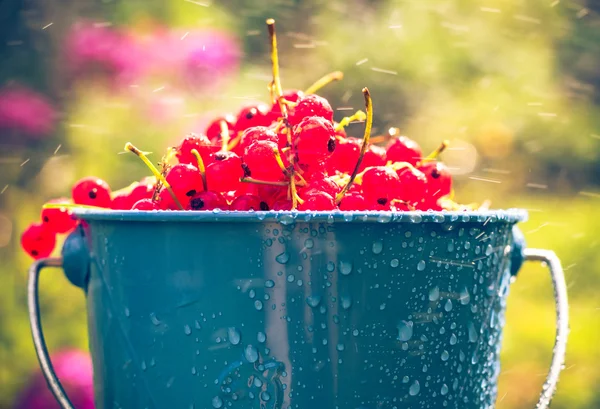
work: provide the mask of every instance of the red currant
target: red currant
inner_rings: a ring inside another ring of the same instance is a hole
[[[380,205],[386,205],[394,199],[396,199],[401,188],[400,181],[395,171],[389,167],[383,166],[368,168],[362,176],[362,184],[363,194],[366,200],[370,202],[376,202]]]
[[[297,103],[304,95],[302,91],[296,90],[285,90],[282,96],[285,100],[290,102]],[[271,108],[270,114],[272,121],[276,121],[283,116],[282,115],[279,102],[276,101]]]
[[[235,151],[238,155],[244,155],[247,147],[249,147],[253,142],[258,140],[265,141],[271,141],[278,144],[279,138],[277,134],[272,130],[266,127],[260,126],[256,127],[252,127],[245,130],[241,136],[239,144],[236,146]]]
[[[160,208],[159,203],[155,202],[150,199],[146,198],[147,199],[142,199],[137,202],[132,206],[131,210],[150,211],[155,210],[159,210]]]
[[[197,165],[197,158],[190,152],[194,149],[197,150],[202,158],[206,167],[210,162],[211,154],[219,150],[219,146],[211,142],[208,137],[204,135],[190,134],[185,137],[181,143],[176,149],[176,156],[180,163],[184,163],[188,164]]]
[[[329,194],[321,191],[315,190],[311,190],[303,193],[300,197],[305,201],[297,207],[298,209],[304,211],[308,210],[315,211],[327,211],[336,209],[336,205],[333,197]]]
[[[422,158],[423,154],[421,149],[417,143],[408,137],[402,136],[396,138],[389,142],[386,148],[386,160],[394,162],[407,162],[415,166]]]
[[[227,210],[229,208],[225,199],[220,193],[212,191],[202,191],[193,196],[189,202],[186,210],[202,211],[218,209],[223,210]]]
[[[427,161],[418,168],[420,171],[424,173],[427,179],[428,191],[425,202],[420,208],[426,210],[430,209],[435,210],[439,207],[437,204],[438,199],[451,193],[452,187],[452,177],[447,167],[440,162],[434,161]]]
[[[329,173],[333,174],[337,171],[344,173],[351,173],[354,169],[360,155],[360,148],[362,141],[355,138],[348,138],[342,141],[337,140],[336,148],[331,157],[326,161],[326,168]]]
[[[66,233],[73,229],[77,225],[77,221],[73,218],[72,213],[67,207],[62,207],[58,208],[44,208],[41,212],[41,219],[44,226],[48,231],[58,234]],[[48,202],[50,204],[68,204],[69,200],[65,198],[61,198],[59,199],[55,199]]]
[[[281,181],[286,178],[276,159],[275,152],[278,152],[278,147],[275,142],[264,140],[259,140],[254,142],[246,148],[243,159],[245,176],[249,176],[256,179],[266,181]]]
[[[207,183],[210,189],[217,192],[224,192],[232,190],[236,190],[240,188],[242,184],[240,178],[244,177],[244,170],[242,166],[242,161],[238,155],[229,151],[219,151],[213,155],[213,162],[206,169],[206,173]]]
[[[197,167],[189,164],[177,164],[170,169],[166,176],[166,179],[176,196],[183,205],[183,201],[187,201],[198,192],[204,189],[202,177]]]
[[[291,200],[285,199],[279,199],[273,204],[272,209],[274,211],[291,211],[293,206],[293,202]]]
[[[293,128],[294,136],[294,142],[299,165],[308,165],[308,166],[320,163],[332,155],[336,148],[335,132],[330,122],[320,117],[314,116],[305,118]]]
[[[73,202],[77,204],[93,206],[105,208],[111,208],[111,191],[109,185],[101,179],[94,177],[86,177],[78,181],[72,188],[72,196]]]
[[[236,198],[231,204],[229,208],[230,210],[239,211],[251,211],[249,210],[258,211],[268,211],[269,207],[267,203],[263,201],[257,196],[248,194],[244,194]]]
[[[428,185],[426,176],[416,168],[407,166],[398,170],[397,172],[401,186],[401,193],[399,194],[399,198],[414,207],[425,200],[428,195]]]
[[[315,116],[323,118],[331,123],[333,120],[333,110],[327,100],[317,95],[312,94],[302,97],[297,104],[290,112],[288,119],[290,125],[294,126],[300,123],[305,118]]]
[[[379,146],[375,145],[370,145],[367,149],[363,158],[359,171],[361,171],[369,167],[384,166],[387,162],[386,157],[386,153],[385,149]]]
[[[224,120],[226,125],[229,132],[229,136],[233,137],[235,132],[234,130],[236,119],[233,115],[229,114],[217,118],[211,122],[208,126],[206,130],[206,135],[209,140],[216,144],[220,144],[221,139],[222,127],[222,123]]]
[[[160,210],[181,210],[170,194],[167,189],[163,187],[158,196],[157,204]],[[180,200],[179,196],[178,199],[183,208],[186,208],[192,198],[187,196],[183,196]]]
[[[303,188],[303,190],[316,190],[325,192],[334,197],[342,190],[342,187],[340,186],[324,173],[322,172],[317,172],[311,175],[310,180],[306,187]]]
[[[56,243],[56,234],[48,229],[46,227],[43,223],[34,223],[29,225],[22,234],[21,239],[21,246],[30,256],[36,259],[47,257],[52,253]]]
[[[340,210],[345,211],[363,211],[370,210],[370,205],[361,194],[357,193],[349,193],[344,196],[341,201],[339,206]]]
[[[258,104],[245,107],[238,114],[234,128],[235,134],[243,131],[250,127],[261,126],[269,126],[272,122],[269,113],[270,110],[268,106],[264,104]]]

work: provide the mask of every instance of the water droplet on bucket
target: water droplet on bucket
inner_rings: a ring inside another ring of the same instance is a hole
[[[411,385],[409,388],[409,394],[412,396],[416,396],[420,391],[420,384],[418,380],[415,380]]]
[[[466,287],[459,293],[460,297],[461,298],[459,298],[462,305],[466,305],[469,304],[470,300],[470,295],[468,290]]]
[[[395,258],[390,261],[390,266],[393,268],[395,268],[399,266],[399,260]]]
[[[455,345],[457,342],[457,338],[455,334],[452,334],[449,341],[450,345]]]
[[[228,336],[229,340],[232,345],[237,345],[240,343],[241,339],[241,334],[235,327],[232,327],[228,328]]]
[[[262,380],[257,377],[255,377],[253,382],[254,386],[258,388],[262,387],[263,383]]]
[[[339,270],[342,275],[348,275],[352,272],[353,266],[352,262],[343,261],[339,261]]]
[[[477,341],[478,337],[477,330],[476,330],[474,325],[473,322],[469,322],[468,325],[468,334],[469,342],[475,343]]]
[[[212,404],[213,408],[218,409],[222,407],[223,405],[223,401],[219,396],[215,396],[212,400]]]
[[[445,304],[444,308],[446,312],[450,312],[451,311],[453,307],[452,302],[450,299],[448,299]]]
[[[306,247],[308,249],[312,249],[314,247],[314,243],[313,239],[309,238],[307,238],[304,242],[304,247]]]
[[[422,260],[418,262],[417,266],[417,270],[419,271],[423,271],[425,269],[426,265],[425,261],[423,260]]]
[[[436,301],[438,300],[440,296],[440,292],[438,287],[437,286],[433,288],[432,288],[429,293],[429,300],[432,301]]]
[[[286,264],[289,260],[290,257],[288,253],[287,252],[283,252],[275,257],[275,259],[278,263],[282,264]]]
[[[383,242],[378,240],[378,241],[373,242],[372,247],[372,252],[375,254],[379,254],[382,252],[383,248]]]
[[[263,305],[262,301],[258,300],[257,299],[254,303],[254,305],[255,309],[259,311],[263,309]]]
[[[447,385],[445,384],[443,384],[440,391],[441,395],[445,395],[447,394],[449,389]]]
[[[263,401],[269,401],[271,396],[270,396],[269,392],[265,391],[263,391],[260,396]]]
[[[314,308],[318,306],[321,300],[321,296],[319,295],[312,295],[307,297],[306,301],[308,305]]]
[[[250,363],[255,363],[258,359],[258,350],[254,346],[250,344],[244,350],[244,356],[246,360]]]
[[[351,307],[352,303],[352,298],[348,295],[344,295],[339,299],[341,300],[342,308],[346,310],[347,310]]]
[[[443,361],[447,361],[449,358],[449,352],[446,350],[444,350],[441,355],[442,362]]]
[[[184,328],[184,332],[186,335],[190,335],[192,332],[192,330],[190,326],[189,325],[185,325]]]
[[[328,272],[333,272],[335,269],[335,264],[333,262],[329,261],[328,263],[327,261],[326,268]]]
[[[409,340],[412,338],[413,332],[413,322],[411,321],[404,321],[404,320],[399,322],[397,326],[398,330],[398,335],[397,339],[404,342]]]
[[[275,284],[273,280],[267,280],[265,283],[265,287],[268,288],[272,288],[276,285]]]
[[[345,347],[344,344],[340,343],[339,342],[336,346],[336,349],[339,351],[344,351]]]
[[[266,340],[266,334],[262,332],[258,332],[257,335],[257,341],[260,343],[264,343]]]

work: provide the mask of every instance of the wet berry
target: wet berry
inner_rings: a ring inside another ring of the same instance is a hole
[[[220,193],[212,191],[202,191],[193,196],[189,202],[186,208],[187,210],[200,211],[215,210],[213,209],[227,210],[229,208],[225,199]]]
[[[389,167],[380,166],[367,169],[362,176],[362,184],[363,194],[366,200],[373,203],[377,202],[380,205],[384,206],[393,200],[397,198],[401,188],[400,181],[396,172]]]
[[[243,158],[244,162],[244,168],[245,176],[265,181],[281,181],[285,179],[285,176],[277,161],[275,152],[278,152],[278,147],[275,142],[264,140],[259,140],[254,142],[246,148]]]
[[[294,126],[300,123],[305,118],[315,116],[320,117],[330,122],[333,122],[333,109],[326,99],[317,95],[312,94],[304,96],[300,99],[295,107],[291,109],[288,118],[290,125]]]
[[[415,166],[422,158],[423,154],[418,144],[410,138],[401,135],[400,137],[396,138],[389,142],[386,148],[386,160],[394,162],[407,162]]]
[[[428,186],[427,179],[424,173],[413,167],[407,167],[409,166],[396,170],[400,181],[401,191],[398,198],[402,200],[414,207],[416,207],[418,203],[422,203],[428,198]]]
[[[266,127],[261,126],[257,127],[252,127],[245,130],[242,135],[239,143],[235,150],[238,155],[244,155],[247,148],[254,142],[259,140],[262,141],[271,141],[278,145],[279,139],[278,135],[274,131]]]
[[[345,195],[341,201],[339,206],[340,210],[345,211],[365,211],[370,210],[370,205],[361,194],[357,193],[350,193]]]
[[[258,196],[247,194],[245,194],[238,197],[233,201],[229,207],[229,210],[240,211],[268,211],[269,207],[267,203],[263,201]]]
[[[439,161],[427,161],[418,168],[427,177],[428,193],[424,205],[425,208],[431,209],[435,210],[438,206],[437,201],[442,197],[450,194],[452,190],[452,177],[447,167]]]
[[[242,183],[239,179],[245,176],[241,158],[235,153],[227,151],[219,151],[213,155],[213,162],[206,169],[206,176],[209,189],[220,193],[233,190],[236,190],[241,187]]]
[[[52,253],[56,243],[56,234],[48,229],[43,223],[34,223],[29,225],[22,234],[21,239],[21,246],[30,256],[36,259],[47,257]]]
[[[197,165],[197,159],[191,152],[194,148],[198,151],[202,158],[206,167],[210,162],[211,154],[219,150],[220,146],[211,142],[209,138],[205,135],[199,134],[189,134],[183,139],[181,143],[176,149],[176,156],[180,163],[184,163],[188,164]]]
[[[222,122],[224,121],[228,130],[231,139],[235,134],[235,129],[236,117],[230,114],[228,114],[217,118],[210,123],[206,129],[206,135],[209,140],[220,147],[220,143],[222,136]]]
[[[269,114],[270,108],[264,104],[258,104],[245,107],[238,113],[234,127],[235,134],[244,131],[250,127],[261,126],[269,126],[272,122]]]
[[[134,204],[131,209],[132,210],[148,211],[155,210],[159,210],[160,208],[158,203],[153,201],[150,199],[141,199]]]
[[[41,219],[44,226],[47,231],[59,234],[66,233],[73,229],[77,225],[77,221],[73,218],[72,213],[67,207],[62,207],[58,208],[43,208],[41,214]],[[48,204],[67,204],[71,202],[68,199],[64,198],[49,200]]]
[[[315,190],[311,190],[302,194],[301,197],[305,203],[299,204],[298,209],[305,211],[309,210],[312,211],[327,211],[336,209],[336,205],[333,197],[327,193],[321,191]]]
[[[109,185],[101,179],[94,177],[87,177],[79,180],[72,188],[72,198],[74,203],[77,204],[107,208],[111,208],[111,191]]]
[[[299,165],[308,165],[308,166],[319,163],[323,161],[333,154],[336,148],[335,132],[331,123],[320,117],[315,116],[305,118],[293,128],[294,138],[294,142]]]
[[[290,200],[286,199],[282,199],[278,200],[273,204],[272,209],[274,211],[288,211],[292,210],[293,204],[294,203]]]
[[[177,164],[170,169],[166,176],[166,179],[178,199],[182,202],[187,201],[198,192],[204,189],[202,177],[197,167],[189,164]]]

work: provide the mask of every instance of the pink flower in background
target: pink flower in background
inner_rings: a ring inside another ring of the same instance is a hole
[[[128,34],[106,25],[81,22],[74,26],[67,36],[65,46],[65,59],[70,74],[78,78],[87,77],[93,74],[98,74],[118,83],[130,81],[134,79],[139,70],[140,54],[136,44]]]
[[[52,356],[52,360],[54,368],[65,390],[75,409],[94,409],[93,374],[92,363],[88,354],[75,350],[67,350]],[[45,379],[38,369],[32,376],[26,386],[17,399],[14,409],[61,409],[48,387]]]
[[[50,102],[42,95],[30,89],[20,86],[10,86],[0,90],[0,133],[9,132],[15,132],[31,138],[41,138],[49,135],[54,129],[56,121],[56,113]]]

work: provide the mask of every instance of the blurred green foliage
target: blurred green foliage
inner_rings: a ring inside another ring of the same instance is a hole
[[[61,126],[50,139],[27,145],[0,145],[0,234],[11,239],[0,242],[0,408],[7,407],[36,364],[26,314],[25,271],[30,261],[19,249],[19,234],[28,223],[38,218],[40,206],[49,198],[69,194],[69,186],[82,175],[97,175],[118,189],[147,174],[135,157],[117,155],[128,140],[153,154],[153,160],[188,131],[199,130],[205,117],[238,109],[245,99],[266,99],[270,68],[264,21],[268,16],[277,18],[284,86],[303,88],[326,72],[344,70],[345,80],[322,90],[336,108],[362,109],[361,87],[368,86],[374,98],[377,131],[396,126],[431,150],[443,139],[450,139],[454,148],[444,158],[457,171],[457,198],[465,203],[490,198],[496,208],[523,207],[530,210],[530,220],[522,226],[530,246],[555,249],[566,269],[571,304],[572,326],[567,362],[553,407],[569,409],[600,407],[600,370],[595,363],[600,357],[600,315],[597,292],[600,287],[600,255],[597,238],[600,173],[600,32],[599,1],[535,0],[423,0],[307,1],[227,0],[212,4],[190,1],[130,0],[126,1],[40,0],[32,2],[4,2],[0,4],[0,57],[0,81],[20,80],[47,94],[63,112]],[[216,27],[234,32],[243,43],[245,53],[242,74],[216,93],[204,95],[173,87],[155,93],[156,84],[141,84],[139,93],[118,92],[87,83],[68,87],[59,56],[61,38],[76,17],[86,17],[143,30],[148,21],[156,20],[181,29]],[[526,265],[513,287],[509,302],[498,408],[533,408],[549,362],[554,334],[554,312],[549,276],[540,266]],[[42,278],[43,317],[50,349],[66,346],[87,346],[84,296],[57,271],[47,271]],[[156,109],[172,112],[162,121],[151,115]],[[363,127],[352,124],[348,132],[360,136]],[[340,109],[337,120],[348,112]]]

